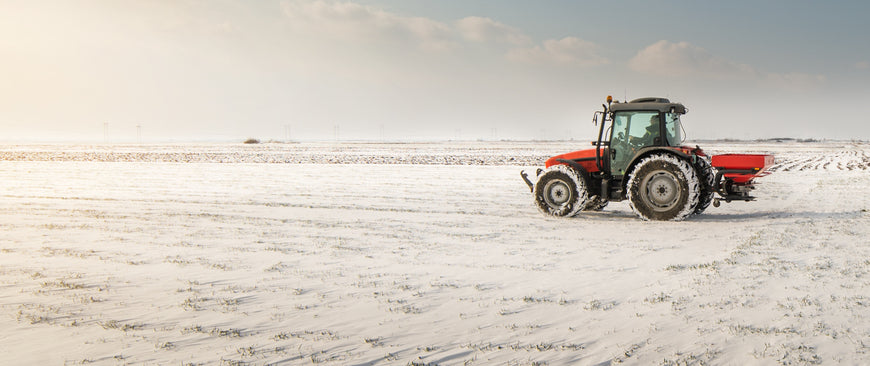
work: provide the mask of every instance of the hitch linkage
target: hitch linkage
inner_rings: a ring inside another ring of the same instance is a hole
[[[731,178],[725,178],[723,182],[724,174],[753,174],[757,173],[757,170],[725,169],[721,170],[718,170],[714,178],[714,190],[720,197],[713,198],[713,207],[719,207],[723,199],[727,203],[734,201],[752,201],[756,199],[747,193],[755,187],[751,184],[739,185],[735,186]]]
[[[528,175],[525,171],[521,171],[520,174],[523,180],[528,186],[531,192],[534,193],[534,184],[529,180]],[[536,176],[540,176],[543,170],[539,168],[538,168],[536,172]]]

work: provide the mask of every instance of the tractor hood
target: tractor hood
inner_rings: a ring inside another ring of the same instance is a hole
[[[595,147],[590,149],[580,150],[564,154],[553,156],[546,161],[545,165],[548,169],[551,165],[565,164],[559,160],[573,161],[579,164],[590,173],[599,171],[595,161],[596,157],[596,151]],[[608,149],[607,147],[602,147],[600,151],[601,156],[606,156]]]

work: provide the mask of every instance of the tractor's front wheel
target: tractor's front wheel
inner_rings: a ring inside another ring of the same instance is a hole
[[[669,220],[678,221],[684,219],[695,211],[699,203],[700,185],[695,170],[690,163],[671,154],[656,154],[645,158],[636,165],[629,177],[628,186],[628,197],[632,210],[640,217],[645,220]]]
[[[537,181],[534,186],[534,196],[536,205],[540,211],[546,214],[554,216],[572,216],[581,210],[586,207],[588,196],[586,184],[583,178],[573,169],[565,165],[554,165],[547,169],[539,176]]]

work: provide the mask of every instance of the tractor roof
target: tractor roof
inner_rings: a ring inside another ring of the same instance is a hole
[[[666,98],[649,97],[651,98],[639,98],[626,103],[615,102],[610,106],[610,110],[614,112],[623,111],[650,111],[669,112],[673,109],[675,113],[684,114],[688,111],[681,103],[672,103]]]

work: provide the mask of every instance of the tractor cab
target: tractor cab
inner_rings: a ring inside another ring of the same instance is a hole
[[[679,147],[683,141],[683,130],[680,121],[680,115],[685,114],[687,109],[680,103],[672,103],[664,98],[644,98],[625,103],[614,102],[610,107],[612,123],[610,131],[609,156],[604,156],[605,160],[609,160],[609,173],[615,177],[621,177],[627,174],[628,165],[638,154],[641,150],[652,147]]]

